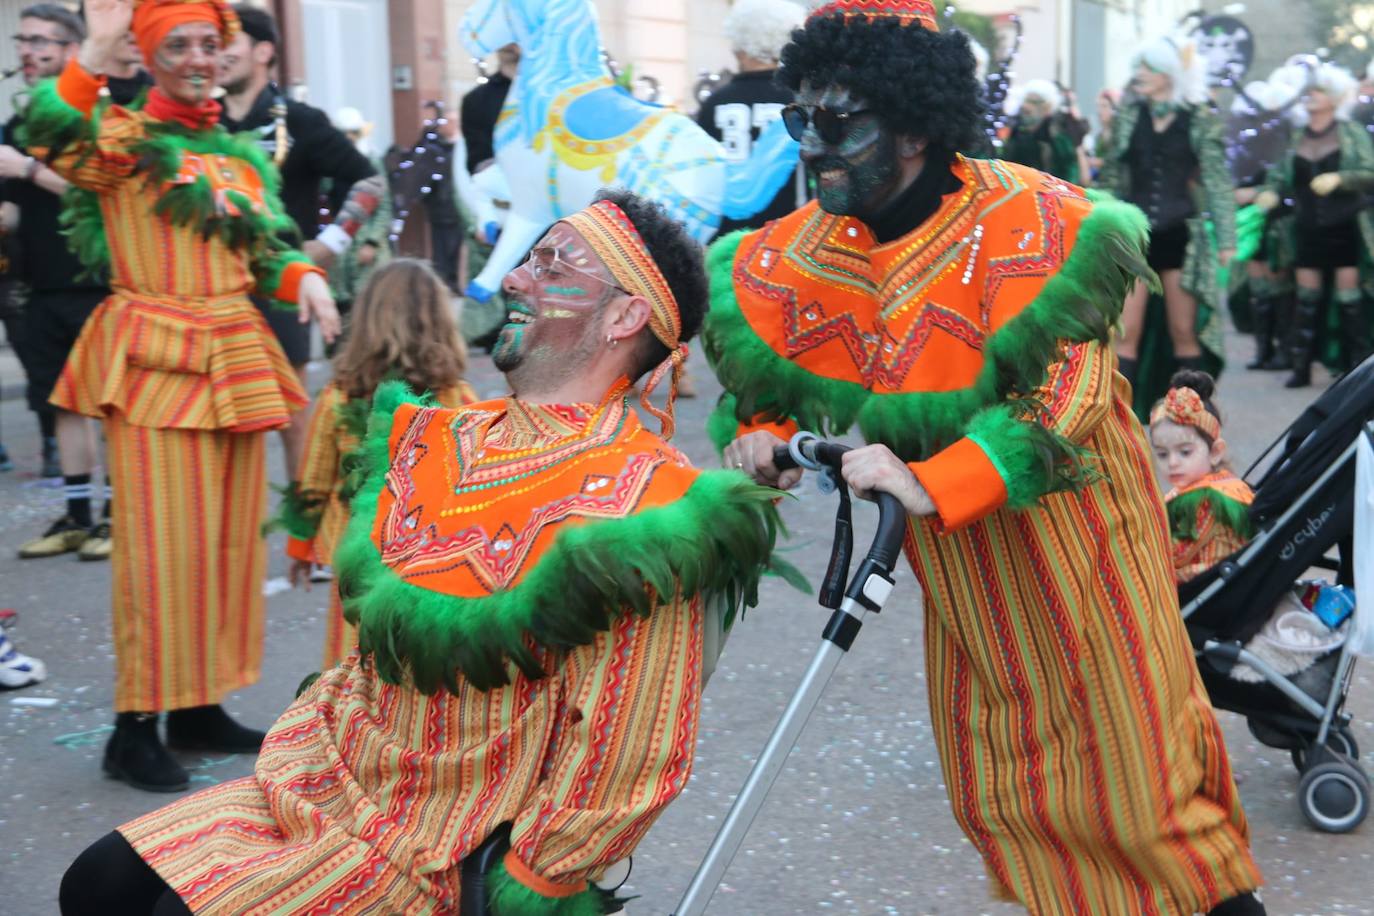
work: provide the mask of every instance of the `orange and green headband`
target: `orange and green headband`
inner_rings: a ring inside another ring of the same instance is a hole
[[[652,372],[648,380],[642,387],[641,405],[662,422],[663,437],[670,438],[674,430],[673,408],[682,369],[688,354],[686,346],[681,343],[681,320],[678,305],[666,280],[654,261],[636,228],[621,208],[611,201],[601,200],[561,220],[576,229],[607,268],[621,288],[646,300],[650,306],[649,329],[670,352],[670,356]],[[666,411],[660,411],[649,402],[649,395],[670,371],[671,380]]]
[[[1221,429],[1219,419],[1209,411],[1200,395],[1191,388],[1180,387],[1170,389],[1165,396],[1153,409],[1150,416],[1151,424],[1166,420],[1182,426],[1192,426],[1214,441],[1220,438]]]

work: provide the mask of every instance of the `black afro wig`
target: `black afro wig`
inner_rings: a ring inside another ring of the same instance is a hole
[[[811,18],[804,27],[793,32],[792,41],[783,49],[778,81],[795,92],[804,81],[815,87],[841,85],[865,100],[890,130],[926,139],[931,145],[950,150],[974,149],[982,143],[983,103],[968,37],[961,31],[935,32],[916,25],[904,26],[894,19],[856,20],[830,15]]]

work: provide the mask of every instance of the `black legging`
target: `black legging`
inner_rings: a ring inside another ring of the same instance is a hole
[[[189,916],[191,911],[180,898],[136,852],[122,835],[112,831],[84,850],[66,871],[60,884],[59,901],[62,916],[103,916],[115,911],[132,916]]]

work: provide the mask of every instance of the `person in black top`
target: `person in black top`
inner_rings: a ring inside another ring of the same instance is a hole
[[[723,144],[728,160],[746,161],[763,128],[780,117],[781,109],[793,100],[793,93],[774,82],[781,50],[789,41],[793,29],[801,27],[805,13],[800,6],[788,0],[737,0],[723,24],[739,66],[739,73],[708,97],[697,114],[697,123],[709,134]],[[766,222],[786,215],[805,202],[804,190],[799,194],[798,182],[787,182],[767,207],[747,220],[724,219],[718,231],[721,236],[739,229],[760,227]]]
[[[0,155],[0,194],[17,223],[14,228],[18,252],[14,267],[30,292],[21,319],[21,339],[15,342],[28,376],[28,404],[39,415],[44,437],[44,476],[63,476],[67,511],[40,536],[21,545],[20,558],[50,557],[77,550],[83,560],[106,560],[110,552],[109,500],[100,519],[92,516],[92,476],[99,454],[94,424],[85,417],[52,407],[47,401],[87,318],[108,293],[104,277],[91,277],[68,247],[59,222],[67,181],[27,154],[23,146],[23,114],[18,112],[5,126]],[[44,2],[22,10],[17,43],[26,85],[58,74],[78,50],[86,31],[81,20],[64,7]],[[121,92],[134,87],[120,85]]]
[[[371,202],[362,208],[365,220],[380,199],[383,186],[372,163],[330,121],[327,114],[309,105],[286,98],[270,77],[280,39],[274,18],[262,8],[241,4],[235,6],[243,31],[223,49],[220,65],[220,84],[225,91],[220,122],[228,131],[257,133],[268,156],[276,162],[281,173],[281,196],[286,209],[299,231],[304,252],[324,268],[347,247],[362,222],[336,220],[321,229],[321,185],[325,178],[332,179],[328,209],[331,214],[360,211],[344,203]],[[300,323],[294,314],[259,304],[291,363],[302,374],[310,356],[310,325]],[[298,414],[289,427],[281,429],[289,475],[294,473],[304,448],[305,427],[303,415]]]
[[[494,129],[520,62],[520,50],[517,44],[509,44],[497,50],[499,71],[463,96],[460,108],[460,121],[462,134],[467,152],[466,166],[469,173],[475,174],[494,160]]]
[[[423,202],[430,231],[432,257],[431,261],[435,271],[454,294],[459,293],[459,265],[465,230],[462,215],[459,209],[451,169],[464,166],[453,161],[459,126],[437,109],[433,111],[435,136],[432,141],[442,153],[443,164],[435,166],[439,180],[433,181],[431,192],[424,197]]]

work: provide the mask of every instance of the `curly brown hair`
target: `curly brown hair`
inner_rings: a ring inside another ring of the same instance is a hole
[[[467,352],[453,312],[448,288],[426,262],[402,257],[391,261],[373,274],[359,296],[352,311],[347,341],[334,360],[335,383],[348,398],[370,398],[380,382],[389,377],[404,379],[416,393],[441,391],[460,383],[466,371]]]

